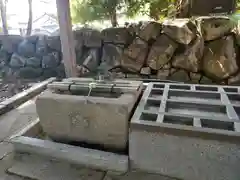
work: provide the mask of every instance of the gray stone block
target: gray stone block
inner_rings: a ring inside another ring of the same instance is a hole
[[[103,178],[104,174],[103,172],[93,170],[73,165],[66,162],[57,161],[57,160],[46,157],[36,156],[37,155],[21,154],[17,154],[14,159],[13,165],[12,167],[8,169],[8,172],[24,177],[41,180],[68,180],[66,179],[73,180],[100,180]]]
[[[240,145],[239,141],[240,135],[240,123],[239,116],[240,114],[239,87],[221,86],[199,85],[164,83],[150,83],[147,88],[131,120],[129,140],[129,149],[130,167],[135,170],[143,170],[154,173],[159,173],[168,176],[188,180],[238,180],[240,176],[238,168],[240,164]]]
[[[120,150],[124,150],[127,146],[128,136],[128,123],[130,115],[142,89],[142,83],[137,81],[128,82],[120,80],[116,80],[108,85],[113,85],[113,88],[120,88],[121,93],[117,93],[116,96],[108,96],[94,94],[94,88],[88,99],[86,93],[81,92],[80,95],[59,94],[54,92],[46,91],[39,96],[36,102],[37,110],[43,130],[52,138],[57,140],[86,142],[86,143],[102,145],[106,148],[111,148]],[[79,83],[85,86],[88,91],[89,85],[93,80],[89,78],[87,82],[84,78],[82,82],[79,77],[79,81],[75,85],[71,86],[72,88]],[[106,94],[107,95],[109,94],[109,88]],[[54,86],[59,86],[56,82]]]
[[[0,35],[0,41],[2,45],[2,48],[3,50],[9,52],[7,53],[12,53],[17,52],[17,49],[19,44],[23,39],[24,38],[19,35]]]
[[[11,138],[10,142],[13,143],[16,152],[25,153],[29,153],[41,156],[49,157],[49,159],[56,159],[62,161],[85,166],[91,168],[124,173],[128,172],[128,156],[124,155],[120,155],[113,153],[96,150],[65,144],[53,142],[48,140],[44,140],[22,136],[18,137]]]

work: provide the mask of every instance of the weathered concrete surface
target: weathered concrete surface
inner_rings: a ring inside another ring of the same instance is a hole
[[[13,145],[11,143],[5,142],[0,142],[0,161],[2,159],[9,154],[13,152]]]
[[[154,174],[139,172],[129,172],[123,175],[114,175],[110,173],[107,173],[103,180],[177,180],[174,178],[172,178],[160,175],[161,174]]]
[[[37,117],[36,108],[34,103],[35,99],[28,101],[22,105],[15,109],[1,116],[0,117],[0,170],[0,180],[30,180],[30,179],[10,174],[9,174],[5,171],[12,165],[14,154],[14,148],[12,144],[7,141],[9,137],[13,136],[15,134],[20,131],[26,126],[34,119]]]
[[[8,169],[8,172],[16,174],[20,176],[41,180],[56,180],[64,179],[78,180],[76,179],[83,180],[100,180],[104,177],[104,172],[97,171],[77,166],[64,162],[52,159],[48,157],[42,157],[34,155],[32,155],[16,154],[14,160],[13,164],[14,163],[12,167]]]
[[[35,104],[34,100],[30,100],[17,108],[1,116],[0,117],[0,140],[2,141],[21,130],[23,128],[30,123],[38,118],[38,116],[36,112]]]
[[[13,153],[11,153],[7,155],[2,159],[0,161],[0,180],[32,180],[24,177],[21,177],[16,175],[10,174],[7,173],[7,169],[10,167],[11,167],[13,160]]]
[[[126,173],[128,170],[128,155],[121,155],[113,153],[97,150],[91,149],[59,143],[53,142],[52,141],[33,138],[22,136],[11,138],[10,142],[13,143],[16,153],[20,152],[34,154],[41,156],[44,156],[63,161],[92,168],[101,170],[106,171],[113,171],[122,173]]]
[[[134,169],[139,169],[151,172],[155,172],[174,177],[186,180],[193,180],[191,179],[200,180],[204,179],[213,180],[238,180],[240,176],[239,170],[238,169],[240,161],[240,148],[239,144],[223,143],[219,141],[203,140],[198,138],[182,137],[174,136],[161,133],[152,133],[133,130],[130,134],[130,147],[129,151],[130,157],[130,166]]]
[[[123,150],[127,147],[128,133],[128,122],[130,114],[138,98],[141,91],[141,82],[133,81],[127,86],[133,89],[132,90],[124,92],[124,88],[121,89],[122,94],[118,97],[109,98],[107,97],[99,97],[89,96],[86,100],[86,96],[81,96],[62,94],[58,94],[47,91],[41,94],[36,101],[37,110],[43,130],[52,138],[57,140],[76,141],[95,144],[102,145],[106,148],[111,148]],[[116,80],[116,88],[118,83],[125,82]]]
[[[240,120],[239,115],[240,103],[238,97],[239,87],[186,84],[162,83],[149,83],[131,120],[129,136],[129,153],[130,167],[135,170],[141,170],[153,173],[159,173],[168,176],[186,180],[226,180],[237,180],[240,176],[238,169],[240,165],[240,145],[239,141],[240,133]]]

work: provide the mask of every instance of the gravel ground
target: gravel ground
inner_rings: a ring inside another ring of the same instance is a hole
[[[37,81],[23,80],[9,81],[4,79],[0,79],[0,102],[4,101],[4,100],[13,96],[16,94],[29,88],[35,83],[37,83]]]

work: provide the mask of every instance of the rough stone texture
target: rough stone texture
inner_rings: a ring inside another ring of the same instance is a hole
[[[59,55],[57,52],[52,52],[54,53],[50,53],[47,55],[43,56],[42,63],[42,67],[45,68],[54,68],[58,66],[60,62]]]
[[[124,44],[124,45],[129,43],[131,41],[132,37],[127,29],[128,28],[121,27],[123,28],[108,28],[103,30],[102,33],[103,41],[106,43],[120,44]]]
[[[159,70],[160,69],[166,64],[170,61],[178,45],[166,35],[162,34],[161,36],[157,38],[157,39],[152,46],[150,51],[148,55],[147,61],[147,65],[151,68],[155,70]]]
[[[229,18],[225,17],[201,17],[197,19],[199,26],[198,24],[201,33],[205,41],[208,41],[216,39],[228,34],[232,31],[233,27],[233,23]]]
[[[25,79],[32,79],[40,77],[42,75],[43,69],[41,68],[25,67],[20,69],[19,70],[19,76]],[[51,77],[53,77],[52,75]]]
[[[14,68],[19,68],[24,67],[26,62],[26,58],[23,57],[18,55],[19,54],[13,54],[10,61],[9,65]]]
[[[95,48],[97,49],[92,49],[94,48],[90,49],[87,56],[83,62],[83,64],[82,65],[88,69],[90,71],[95,71],[100,64],[99,51],[99,49]]]
[[[200,83],[201,78],[201,74],[195,73],[190,73],[190,76],[191,82],[196,84]]]
[[[1,48],[0,51],[0,58],[1,64],[3,61],[4,64],[2,65],[8,65],[8,63],[9,63],[11,58],[11,54],[7,52]]]
[[[157,172],[161,174],[186,180],[204,180],[202,179],[211,180],[238,180],[240,176],[240,173],[238,169],[240,161],[240,145],[211,140],[205,140],[198,138],[175,136],[162,133],[147,132],[135,130],[132,130],[130,134],[130,147],[129,151],[130,155],[130,164],[133,169],[139,169],[151,172]]]
[[[126,23],[124,27],[112,28],[106,28],[101,31],[94,29],[84,27],[74,31],[74,37],[77,65],[78,76],[96,76],[98,72],[98,66],[104,62],[106,63],[106,70],[119,72],[120,78],[129,77],[128,73],[138,78],[146,76],[146,73],[141,73],[143,67],[151,72],[149,77],[156,76],[158,70],[160,79],[178,79],[178,81],[186,81],[186,76],[182,76],[184,79],[173,77],[175,71],[186,71],[186,75],[192,72],[206,77],[210,81],[201,81],[207,83],[213,82],[221,84],[225,83],[238,84],[237,76],[240,63],[238,59],[240,52],[240,43],[239,29],[233,28],[231,20],[227,17],[199,17],[188,19],[169,19],[161,23],[150,21],[146,21],[135,23]],[[35,35],[27,37],[0,35],[0,74],[3,75],[10,69],[12,73],[25,71],[34,73],[21,74],[20,78],[38,78],[43,79],[52,76],[65,77],[61,49],[61,43],[59,35],[46,36],[42,35]],[[159,70],[172,68],[170,73],[162,73]],[[205,51],[203,51],[203,44],[205,44]],[[213,56],[211,48],[215,51]],[[44,73],[40,73],[39,67]],[[165,69],[166,63],[169,67]],[[38,65],[41,60],[41,67]],[[35,68],[37,73],[33,72]],[[165,77],[164,74],[170,74]],[[231,83],[233,79],[235,83]],[[232,36],[235,38],[228,38]],[[226,52],[225,54],[219,52]],[[189,83],[192,82],[188,79]]]
[[[49,36],[46,38],[47,44],[49,47],[50,48],[53,50],[59,51],[60,53],[61,49],[61,43],[60,36]]]
[[[143,67],[140,72],[140,74],[145,75],[150,75],[151,73],[151,68],[149,67]]]
[[[44,35],[42,35],[38,37],[38,40],[36,44],[36,53],[38,56],[42,56],[47,54],[48,52],[48,48],[46,38],[48,37]]]
[[[101,61],[104,62],[106,62],[108,66],[108,69],[112,69],[116,67],[119,67],[121,64],[121,59],[123,51],[123,48],[122,47],[111,44],[104,44],[103,48],[103,52]]]
[[[191,19],[175,19],[174,21],[170,20],[165,20],[163,23],[163,32],[172,38],[179,43],[188,45],[196,36],[196,27],[192,21],[189,20]]]
[[[86,96],[79,96],[63,94],[58,94],[47,91],[40,95],[36,102],[38,114],[39,114],[40,122],[45,132],[54,139],[62,139],[68,141],[77,141],[103,145],[107,148],[111,148],[120,150],[124,150],[127,146],[128,128],[128,119],[134,105],[139,95],[141,87],[141,83],[132,81],[129,86],[135,89],[130,92],[124,92],[124,87],[120,90],[124,93],[118,97],[106,98],[108,97],[99,97],[89,96],[87,101]],[[116,81],[116,87],[118,83],[120,81]],[[89,78],[89,82],[93,81]]]
[[[124,50],[124,55],[125,55],[130,58],[134,60],[138,64],[142,67],[145,61],[148,51],[148,44],[139,38],[135,38],[133,42],[132,41],[132,45],[131,43],[128,48]]]
[[[234,47],[233,41],[233,37],[231,36],[227,36],[218,40],[210,42],[205,48],[204,52],[203,61],[203,69],[208,76],[214,79],[225,79],[227,78],[238,71],[238,67],[236,61],[236,53]]]
[[[58,73],[57,72],[56,66],[55,68],[48,68],[42,69],[42,78],[45,79],[52,77],[56,77]]]
[[[136,35],[145,41],[154,40],[156,40],[158,36],[159,36],[162,29],[162,25],[160,23],[152,21],[147,21],[145,22],[140,22],[138,26],[138,29],[136,31]]]
[[[32,57],[27,59],[26,60],[26,66],[33,67],[33,68],[37,68],[41,67],[41,65],[42,63],[40,58],[36,57]]]
[[[192,42],[189,46],[185,47],[183,52],[175,56],[174,55],[173,61],[172,63],[174,67],[184,69],[191,72],[199,72],[201,67],[201,60],[203,55],[204,47],[204,42],[202,38],[203,37],[198,36],[196,40]]]
[[[168,78],[169,80],[178,81],[186,82],[189,81],[189,77],[186,71],[182,70],[171,70]]]
[[[141,69],[143,65],[139,63],[136,62],[136,60],[129,57],[125,55],[122,55],[121,60],[121,68],[122,66],[123,70],[129,71],[128,72],[138,73]]]
[[[25,40],[22,41],[18,46],[18,51],[19,55],[26,57],[31,57],[35,55],[35,45],[29,41],[25,39]]]
[[[157,78],[163,80],[169,79],[168,78],[170,74],[170,71],[168,70],[160,69],[162,70],[158,70],[157,74]]]
[[[97,30],[89,28],[82,28],[80,29],[75,31],[74,34],[75,37],[78,42],[78,43],[80,46],[83,45],[87,47],[90,47],[97,48],[101,47],[102,43],[101,41],[102,41],[100,32]]]
[[[13,53],[18,51],[17,50],[19,43],[24,39],[20,36],[16,35],[0,35],[0,41],[2,45],[2,49],[7,52],[9,53]]]
[[[229,78],[228,83],[228,84],[233,85],[238,85],[240,82],[240,73],[239,73],[235,76],[233,76]]]
[[[213,81],[205,76],[202,76],[200,82],[200,84],[213,84]]]

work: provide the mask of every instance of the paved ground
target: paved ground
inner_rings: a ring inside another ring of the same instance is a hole
[[[37,118],[37,115],[35,106],[34,99],[27,102],[15,109],[4,115],[0,116],[0,180],[19,180],[26,179],[12,175],[10,175],[6,173],[6,169],[10,166],[11,166],[13,157],[13,152],[14,152],[12,144],[5,142],[8,138],[16,133],[22,129],[28,124]]]
[[[11,169],[17,171],[20,166],[21,171],[26,171],[18,174],[24,173],[22,174],[30,173],[29,177],[39,180],[103,180],[165,180],[172,180],[172,178],[163,177],[159,175],[135,172],[128,173],[120,176],[112,173],[88,169],[83,167],[78,168],[76,172],[76,167],[69,165],[58,163],[60,162],[55,163],[51,160],[44,161],[44,158],[34,158],[34,157],[22,159],[20,165],[16,159],[17,156],[14,156],[14,152],[12,144],[6,142],[8,138],[17,133],[27,125],[38,118],[36,111],[35,103],[35,99],[34,99],[27,102],[15,109],[4,115],[0,116],[0,180],[30,180],[32,179],[22,177],[7,173],[6,170],[12,167]],[[59,171],[59,167],[66,170],[60,173]],[[46,163],[46,161],[51,161],[51,163]],[[55,176],[56,174],[61,176]],[[54,167],[51,165],[55,164]]]

